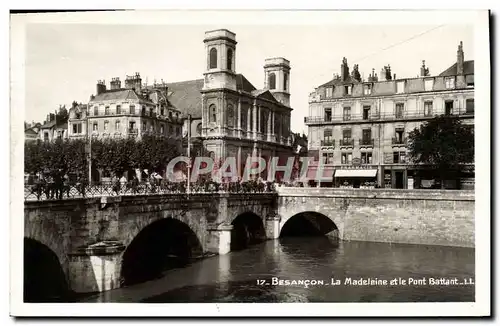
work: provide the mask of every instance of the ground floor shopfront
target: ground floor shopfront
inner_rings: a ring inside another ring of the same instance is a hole
[[[314,187],[362,188],[382,188],[405,189],[437,189],[441,188],[452,189],[474,189],[474,166],[467,167],[455,176],[442,181],[439,174],[434,170],[424,166],[417,167],[413,166],[392,164],[376,166],[371,165],[353,166],[335,166],[327,165],[320,167],[313,165],[309,167],[307,175],[308,177],[307,185]]]

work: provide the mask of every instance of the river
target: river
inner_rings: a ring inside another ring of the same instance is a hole
[[[473,302],[475,297],[474,276],[475,250],[471,248],[347,241],[337,241],[324,237],[291,237],[263,242],[240,251],[235,251],[223,256],[215,256],[194,262],[184,267],[165,271],[159,278],[143,283],[97,294],[82,300],[88,302],[206,303],[211,302]]]

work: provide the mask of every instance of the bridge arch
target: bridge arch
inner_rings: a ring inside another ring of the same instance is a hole
[[[325,235],[334,238],[339,238],[341,233],[340,232],[341,223],[337,222],[326,214],[315,211],[303,211],[286,216],[280,220],[280,237],[289,236],[306,236]]]
[[[161,276],[162,272],[168,269],[180,267],[187,265],[190,261],[203,255],[203,246],[197,233],[186,223],[179,219],[171,218],[163,218],[154,221],[143,228],[136,234],[125,249],[122,255],[120,276],[122,285],[130,285],[146,281]]]
[[[255,213],[251,211],[246,211],[239,214],[234,218],[231,221],[233,228],[231,231],[231,251],[239,250],[244,249],[253,244],[259,243],[265,240],[266,238],[265,226],[262,217]]]
[[[24,241],[24,263],[23,267],[24,281],[23,286],[24,298],[24,302],[66,302],[71,294],[66,273],[60,258],[55,251],[48,246],[39,241],[25,236]]]

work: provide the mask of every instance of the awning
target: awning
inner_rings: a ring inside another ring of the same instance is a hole
[[[335,171],[335,177],[376,177],[377,173],[377,169],[357,169],[341,170],[339,169]]]

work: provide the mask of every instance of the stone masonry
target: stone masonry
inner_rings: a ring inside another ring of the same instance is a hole
[[[109,290],[120,286],[119,282],[123,253],[140,231],[155,221],[172,218],[184,223],[197,237],[204,253],[227,254],[230,250],[232,223],[239,215],[252,213],[260,217],[268,239],[277,239],[283,227],[292,217],[309,212],[332,221],[337,229],[335,233],[343,240],[410,243],[417,244],[474,247],[474,193],[470,191],[455,191],[397,190],[377,189],[373,190],[318,188],[278,188],[278,194],[199,194],[187,196],[183,194],[111,197],[54,201],[25,202],[25,237],[35,240],[51,249],[57,256],[71,289],[76,292],[89,292]]]

